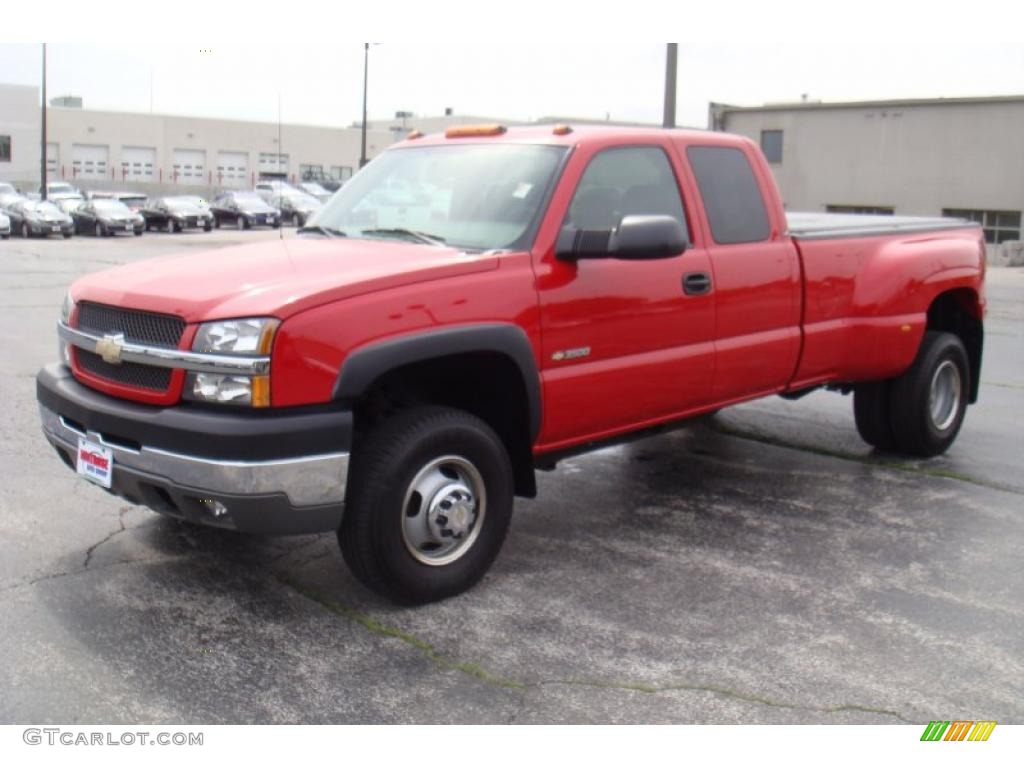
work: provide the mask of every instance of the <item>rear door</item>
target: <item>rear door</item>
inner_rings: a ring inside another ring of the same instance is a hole
[[[615,259],[558,260],[552,244],[540,253],[536,267],[542,331],[542,373],[545,407],[540,450],[550,450],[668,420],[704,404],[709,396],[713,369],[714,295],[711,291],[684,292],[686,275],[709,275],[710,265],[706,252],[693,248],[673,258],[631,261]],[[580,145],[570,158],[548,215],[557,218],[557,228],[569,225],[585,229],[612,229],[628,214],[669,214],[687,225],[678,161],[666,139],[651,138],[629,146]]]
[[[793,376],[799,355],[801,280],[798,252],[778,220],[780,214],[766,206],[772,188],[750,147],[710,144],[685,146],[685,155],[696,181],[708,229],[708,244],[716,298],[715,373],[711,396],[717,404],[782,390]]]

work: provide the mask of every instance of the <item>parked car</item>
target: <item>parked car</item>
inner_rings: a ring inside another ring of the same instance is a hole
[[[140,213],[144,217],[146,230],[155,229],[173,233],[196,228],[209,231],[214,227],[214,216],[209,210],[205,210],[191,197],[168,196],[152,200]]]
[[[12,184],[5,182],[0,182],[0,195],[11,194],[20,194],[16,188]]]
[[[323,204],[332,196],[333,192],[325,188],[322,184],[315,182],[303,182],[298,185],[299,189],[319,200]]]
[[[262,225],[277,228],[281,226],[281,216],[280,211],[270,205],[254,192],[235,191],[220,194],[211,202],[211,210],[215,218],[215,224],[218,228],[223,224],[236,226],[240,230]]]
[[[5,209],[17,201],[25,200],[29,199],[26,196],[16,191],[12,192],[8,191],[0,191],[0,209]]]
[[[316,171],[310,170],[303,173],[301,182],[316,183],[326,190],[332,193],[340,188],[343,182],[324,173],[322,169]]]
[[[23,198],[12,203],[4,209],[11,220],[12,231],[18,232],[23,237],[37,236],[46,237],[52,234],[61,234],[65,238],[70,238],[74,230],[74,225],[71,217],[50,201],[39,201]]]
[[[61,210],[70,215],[79,206],[86,202],[82,196],[69,194],[66,193],[53,196],[50,201],[57,205]]]
[[[0,210],[0,238],[5,240],[9,238],[11,233],[11,225],[10,218]]]
[[[534,473],[574,454],[637,437],[737,403],[778,394],[793,400],[817,388],[853,395],[853,421],[864,440],[877,448],[923,458],[950,448],[979,392],[985,313],[985,240],[980,225],[951,219],[787,214],[767,161],[754,141],[725,133],[637,128],[507,129],[496,126],[458,129],[400,144],[377,157],[295,238],[160,260],[158,276],[136,263],[81,277],[70,288],[58,324],[62,360],[39,371],[36,388],[44,434],[70,469],[115,494],[189,521],[241,531],[282,534],[335,532],[348,567],[367,587],[405,605],[444,599],[468,589],[488,571],[506,538],[515,495],[533,497],[538,489]],[[385,203],[401,178],[424,211],[396,209]],[[590,533],[587,521],[560,522]],[[785,470],[766,465],[765,478]]]
[[[197,196],[179,195],[176,198],[194,205],[204,212],[211,213],[210,199]]]
[[[74,222],[76,234],[90,233],[96,236],[111,236],[119,232],[123,232],[141,236],[145,228],[145,221],[142,215],[138,214],[116,199],[94,199],[78,205],[71,213]]]
[[[299,191],[296,187],[284,181],[278,180],[259,181],[254,188],[255,193],[260,196],[263,200],[269,202],[272,197],[276,195],[291,191]]]
[[[69,183],[62,181],[53,181],[46,184],[47,199],[53,195],[58,194],[65,194],[82,195],[81,191]],[[42,188],[40,185],[39,192],[42,192]]]
[[[271,198],[270,205],[280,210],[282,223],[286,220],[298,227],[302,227],[323,205],[319,200],[312,196],[301,192],[281,193]]]
[[[125,191],[94,190],[86,193],[88,199],[112,199],[120,201],[132,210],[138,212],[145,207],[148,199],[147,195],[139,192]]]

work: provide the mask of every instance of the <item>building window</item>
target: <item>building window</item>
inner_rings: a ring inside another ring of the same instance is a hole
[[[314,180],[323,178],[325,174],[322,165],[308,164],[300,164],[300,175],[302,179],[307,180],[311,179]]]
[[[847,214],[874,215],[894,215],[894,207],[882,206],[858,205],[830,205],[825,206],[828,213]]]
[[[353,174],[353,168],[349,166],[331,166],[331,177],[339,181],[344,181],[350,178]]]
[[[0,162],[11,162],[11,137],[7,135],[0,135]]]
[[[1008,241],[1019,241],[1021,237],[1021,227],[1022,215],[1020,211],[991,211],[964,209],[942,209],[943,216],[970,220],[979,224],[983,227],[986,244],[998,244]]]
[[[777,164],[782,162],[783,154],[783,130],[761,130],[761,147],[762,151],[769,163]]]

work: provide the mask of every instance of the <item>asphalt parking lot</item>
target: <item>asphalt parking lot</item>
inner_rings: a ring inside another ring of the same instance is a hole
[[[333,535],[270,539],[191,527],[128,504],[74,478],[41,437],[35,402],[35,372],[57,355],[54,326],[65,289],[78,275],[145,257],[279,236],[273,232],[220,232],[0,242],[0,309],[2,425],[0,507],[0,723],[607,723],[909,723],[961,719],[1024,723],[1024,440],[1024,269],[990,269],[987,333],[981,395],[950,454],[925,463],[872,453],[855,435],[850,398],[819,392],[793,403],[774,398],[737,407],[680,431],[568,461],[539,476],[540,496],[518,501],[505,549],[486,579],[467,595],[422,609],[394,608],[360,587],[345,569]]]

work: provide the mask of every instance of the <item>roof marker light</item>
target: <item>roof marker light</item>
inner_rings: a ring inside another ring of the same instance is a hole
[[[417,130],[412,130],[406,137],[407,140],[414,140],[422,137],[425,135],[421,131]]]
[[[572,128],[568,125],[564,124],[556,124],[553,129],[553,134],[559,136],[563,136],[568,134],[572,132]]]
[[[452,126],[445,130],[445,138],[475,137],[482,136],[494,136],[504,134],[507,130],[505,126],[497,124],[486,124],[482,125]]]

